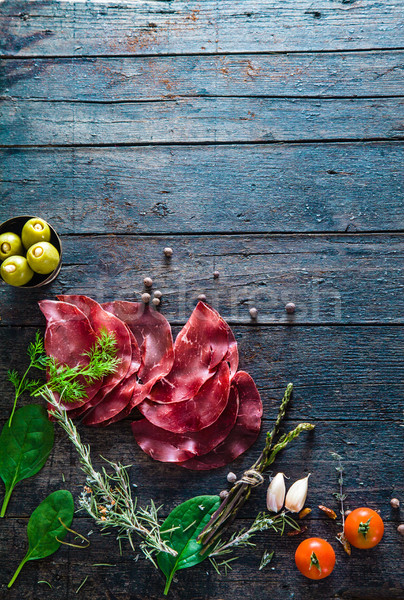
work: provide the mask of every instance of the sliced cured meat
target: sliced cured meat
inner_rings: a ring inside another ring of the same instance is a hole
[[[207,454],[190,459],[180,464],[185,468],[195,470],[208,470],[224,466],[231,462],[247,450],[254,443],[258,436],[261,427],[262,407],[261,398],[253,380],[246,372],[238,371],[232,380],[232,386],[236,387],[239,397],[239,411],[236,422],[229,434],[224,441]]]
[[[47,300],[39,301],[39,307],[46,319],[47,323],[45,334],[45,349],[48,356],[52,356],[59,363],[72,367],[88,364],[89,358],[83,354],[89,351],[94,345],[96,341],[96,334],[85,314],[78,308],[70,303]],[[87,404],[96,394],[103,383],[99,381],[90,386],[86,386],[86,395],[81,402],[68,403],[62,404],[67,410],[72,410]]]
[[[230,390],[228,402],[225,409],[216,421],[209,426],[197,432],[180,434],[170,432],[155,426],[146,419],[135,421],[131,424],[133,434],[139,446],[155,460],[166,462],[182,462],[194,456],[206,454],[225,439],[233,427],[237,418],[239,402],[237,388],[233,385]]]
[[[226,354],[224,360],[228,362],[230,370],[230,377],[233,377],[237,371],[239,362],[239,356],[238,351],[237,342],[233,333],[233,332],[227,323],[224,321],[227,330],[228,342],[228,349]]]
[[[146,398],[155,383],[170,372],[174,359],[173,343],[170,325],[165,317],[145,304],[125,301],[116,301],[102,304],[104,309],[114,314],[126,324],[133,334],[140,348],[141,362],[137,375],[134,379],[134,388],[130,403],[119,413],[114,416],[106,425],[126,417],[132,410],[136,406]]]
[[[174,364],[169,374],[154,386],[149,396],[154,402],[165,403],[173,403],[182,402],[194,397],[203,384],[211,377],[215,369],[229,351],[229,328],[217,312],[203,302],[199,302],[195,308],[188,321],[178,335],[174,345]],[[234,352],[231,358],[234,367]]]
[[[213,376],[205,382],[194,397],[186,401],[167,404],[159,404],[147,399],[138,406],[141,413],[152,423],[158,427],[176,433],[183,433],[199,431],[209,426],[217,420],[225,408],[229,398],[230,380],[229,368],[226,362],[222,362]]]
[[[156,381],[161,377],[167,374],[171,370],[174,358],[172,334],[170,325],[165,317],[145,304],[125,301],[117,301],[103,304],[103,308],[115,315],[129,327],[133,334],[140,348],[141,360],[138,376],[144,385],[152,380]]]
[[[72,304],[81,310],[88,318],[93,328],[98,335],[104,330],[112,334],[115,338],[117,345],[117,357],[120,361],[117,370],[103,379],[102,385],[97,393],[86,407],[87,410],[100,404],[106,396],[110,392],[124,379],[128,371],[131,366],[133,353],[132,348],[132,340],[126,326],[121,320],[111,313],[105,310],[102,306],[92,299],[83,295],[63,295],[57,297],[63,301]],[[100,418],[100,411],[95,415],[94,411],[89,411],[83,419],[83,423],[88,425],[97,424]],[[134,359],[139,362],[139,357]]]

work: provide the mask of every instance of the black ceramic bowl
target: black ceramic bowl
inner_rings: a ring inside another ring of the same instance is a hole
[[[60,259],[57,268],[49,274],[43,275],[36,273],[28,283],[18,288],[18,289],[25,288],[34,288],[43,286],[54,280],[60,272],[62,261],[62,246],[60,238],[55,230],[47,220],[51,233],[51,237],[50,242],[55,246],[59,253]],[[0,224],[0,235],[7,232],[11,232],[21,236],[22,229],[24,225],[29,219],[37,217],[39,215],[32,215],[30,216],[20,216],[12,218]],[[1,278],[0,280],[3,284],[7,285]]]

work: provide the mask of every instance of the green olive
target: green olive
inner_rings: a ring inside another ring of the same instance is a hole
[[[33,245],[37,243],[42,241],[49,242],[51,238],[51,232],[48,224],[41,218],[36,217],[29,220],[25,223],[23,227],[21,236],[24,247],[28,249]]]
[[[49,274],[57,268],[60,258],[58,250],[51,244],[47,242],[39,242],[30,247],[27,253],[28,264],[34,272],[42,274]]]
[[[2,261],[11,256],[20,255],[24,255],[24,250],[21,241],[20,237],[16,234],[11,232],[7,232],[0,235],[0,260]]]
[[[8,258],[1,264],[1,276],[5,282],[13,286],[20,286],[24,285],[30,281],[34,274],[29,266],[26,257],[16,255]]]

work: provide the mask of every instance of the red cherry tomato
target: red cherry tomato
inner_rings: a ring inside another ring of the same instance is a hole
[[[345,521],[344,532],[347,539],[353,547],[364,549],[368,549],[377,545],[382,539],[384,531],[384,526],[383,521],[378,513],[369,508],[362,507],[354,510],[348,515]]]
[[[296,551],[295,556],[296,566],[302,574],[308,578],[317,580],[322,579],[330,575],[334,569],[335,561],[335,553],[332,547],[326,540],[319,538],[309,538],[300,543]]]

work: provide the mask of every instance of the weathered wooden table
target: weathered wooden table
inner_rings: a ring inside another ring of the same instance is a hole
[[[396,495],[404,504],[402,403],[403,307],[403,54],[402,4],[396,0],[306,0],[78,2],[4,0],[0,6],[2,70],[2,129],[0,134],[2,169],[1,221],[17,214],[37,214],[49,220],[63,237],[64,263],[60,277],[47,288],[26,292],[1,285],[1,425],[6,421],[11,406],[11,389],[6,379],[7,368],[24,366],[26,345],[44,322],[35,302],[58,293],[85,293],[99,300],[139,298],[144,275],[151,275],[164,294],[161,310],[178,327],[188,318],[198,294],[202,292],[232,325],[240,345],[241,365],[254,376],[264,401],[265,419],[259,442],[231,467],[239,474],[257,457],[274,416],[274,408],[288,380],[296,385],[288,422],[315,421],[315,434],[303,436],[281,456],[277,468],[294,479],[312,471],[308,505],[335,505],[336,475],[329,451],[338,451],[344,459],[348,508],[365,505],[380,509],[386,524],[385,540],[375,549],[346,556],[334,540],[338,563],[333,575],[318,584],[302,578],[294,566],[293,553],[300,539],[259,535],[256,547],[240,551],[240,559],[228,575],[219,577],[207,562],[180,574],[169,595],[177,599],[403,599],[402,540],[396,530],[401,517],[388,501]],[[120,557],[116,541],[93,533],[88,551],[63,547],[52,558],[27,564],[11,592],[5,587],[26,548],[25,526],[32,510],[50,492],[63,487],[78,495],[83,481],[73,449],[59,430],[54,452],[40,475],[17,486],[6,517],[0,524],[0,597],[9,600],[94,598],[98,600],[161,599],[164,577],[126,547]],[[135,446],[127,421],[105,429],[82,429],[83,439],[108,458],[130,463],[141,501],[164,503],[163,514],[194,494],[217,493],[226,486],[226,468],[198,474],[152,461]],[[314,508],[308,533],[333,539],[334,526]],[[264,487],[256,490],[237,523],[246,525],[264,505]],[[75,528],[85,534],[95,526],[82,514],[76,515]],[[258,572],[263,550],[275,548],[273,564]],[[167,264],[162,251],[167,244],[174,248],[173,260]],[[258,323],[252,323],[247,309],[255,304],[259,311]],[[286,316],[285,302],[296,302],[295,316]],[[88,580],[76,596],[76,590],[87,575]]]

